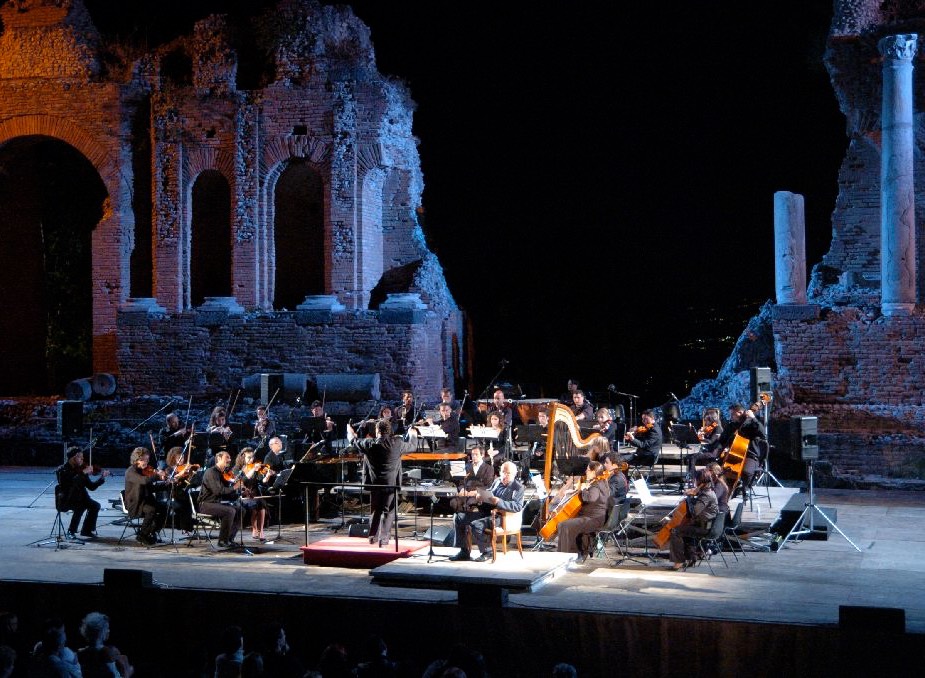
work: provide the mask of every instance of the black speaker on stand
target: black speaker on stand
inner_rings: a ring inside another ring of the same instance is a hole
[[[795,416],[790,419],[790,449],[791,457],[797,461],[815,461],[819,459],[818,431],[818,419],[814,416]]]
[[[83,402],[75,400],[62,400],[57,402],[57,430],[58,434],[65,438],[72,438],[81,434],[83,430]]]
[[[771,368],[767,367],[754,367],[750,369],[750,402],[755,403],[759,401],[763,395],[772,396]]]

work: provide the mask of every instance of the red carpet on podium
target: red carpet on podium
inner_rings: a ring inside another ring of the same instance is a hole
[[[428,548],[428,541],[399,540],[397,552],[393,541],[380,549],[377,544],[370,544],[367,537],[335,536],[301,547],[304,563],[310,565],[352,568],[374,568],[399,558],[405,558],[417,551]]]

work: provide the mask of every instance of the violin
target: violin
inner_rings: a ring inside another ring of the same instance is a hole
[[[257,462],[252,462],[243,466],[242,473],[249,476],[253,474],[264,476],[271,470],[269,464]]]
[[[198,464],[188,464],[180,464],[175,468],[174,477],[176,479],[182,478],[188,474],[196,473],[202,467]]]
[[[99,465],[88,463],[90,462],[84,462],[79,468],[80,471],[85,472],[89,469],[91,475],[102,475],[105,477],[111,474],[109,471],[101,468]]]
[[[700,442],[704,442],[704,439],[712,435],[718,426],[718,422],[712,422],[709,424],[701,427],[697,432],[697,437]]]
[[[150,466],[148,466],[141,470],[141,474],[146,477],[150,477],[157,474],[157,469]]]
[[[625,440],[629,440],[633,437],[643,435],[647,433],[653,429],[655,425],[653,421],[653,423],[646,424],[635,427],[632,431],[628,431],[625,436]]]

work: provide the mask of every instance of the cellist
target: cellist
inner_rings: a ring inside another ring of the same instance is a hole
[[[708,534],[713,521],[718,515],[718,503],[713,487],[713,477],[709,470],[704,469],[698,473],[696,487],[685,491],[686,497],[688,520],[671,530],[669,542],[669,557],[673,564],[672,569],[676,571],[694,565],[696,561],[695,544],[696,540]]]
[[[590,461],[585,473],[586,486],[580,490],[581,508],[577,515],[558,524],[558,552],[579,553],[578,562],[583,562],[591,553],[591,543],[593,534],[603,526],[606,519],[610,494],[607,476],[601,463],[596,461]]]

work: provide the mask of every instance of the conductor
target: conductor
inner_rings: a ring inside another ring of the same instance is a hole
[[[377,540],[380,548],[388,544],[393,523],[396,488],[400,481],[401,467],[401,454],[415,450],[417,446],[416,434],[413,429],[409,431],[409,443],[398,437],[393,436],[390,421],[383,419],[376,421],[376,437],[359,439],[355,430],[348,423],[347,440],[363,454],[363,466],[365,481],[370,486],[370,508],[371,514],[369,534],[369,543],[374,544]]]

